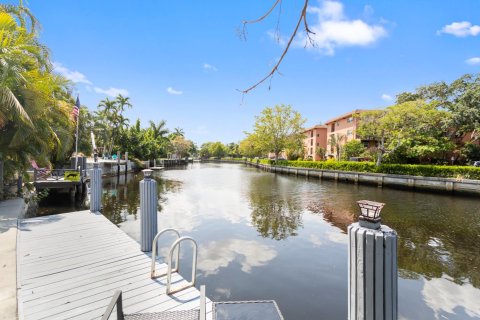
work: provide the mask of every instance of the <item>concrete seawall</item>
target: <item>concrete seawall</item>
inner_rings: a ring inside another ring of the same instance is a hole
[[[306,168],[281,166],[275,166],[264,164],[245,161],[217,160],[210,160],[205,162],[232,163],[236,163],[249,165],[269,172],[301,176],[312,178],[322,179],[359,184],[375,185],[379,187],[385,187],[401,189],[410,189],[423,191],[449,193],[453,194],[480,195],[480,180],[415,176],[390,174],[376,173],[354,172]]]
[[[291,174],[301,176],[338,181],[363,184],[376,185],[379,187],[390,187],[410,189],[451,193],[480,195],[480,180],[431,177],[415,176],[375,173],[352,172],[333,170],[314,169],[279,166],[273,166],[264,164],[247,162],[247,164],[270,172],[277,173]]]

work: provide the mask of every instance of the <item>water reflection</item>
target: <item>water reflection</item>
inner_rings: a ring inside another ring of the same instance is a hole
[[[446,319],[451,319],[451,315],[455,315],[463,312],[469,317],[476,318],[480,318],[480,290],[475,288],[469,283],[467,282],[460,285],[454,282],[453,278],[446,276],[425,281],[422,291],[423,298],[426,303],[434,312],[437,319],[443,318]]]
[[[281,178],[275,175],[270,176],[262,175],[251,179],[249,194],[251,213],[251,222],[262,236],[278,240],[283,240],[290,236],[296,236],[298,228],[302,226],[302,213],[303,207],[300,199],[296,197],[296,193],[288,183],[282,183]],[[273,179],[277,180],[278,188],[272,188]]]
[[[256,267],[265,265],[271,260],[276,257],[277,253],[272,247],[262,244],[260,242],[252,240],[233,239],[229,239],[225,241],[213,241],[203,246],[203,248],[199,251],[198,264],[199,270],[203,271],[205,276],[216,274],[222,268],[228,267],[229,264],[235,261],[241,265],[241,270],[246,273],[250,273],[253,267]]]
[[[102,203],[103,207],[102,212],[108,219],[118,226],[119,225],[127,220],[127,215],[133,216],[134,221],[139,217],[137,216],[140,204],[139,189],[139,183],[143,178],[142,174],[117,177],[104,178],[103,186]],[[177,192],[181,190],[182,183],[179,181],[162,179],[158,176],[154,175],[153,178],[157,183],[157,192],[158,200],[157,209],[160,213],[162,210],[162,203],[166,202],[165,194],[168,192]]]

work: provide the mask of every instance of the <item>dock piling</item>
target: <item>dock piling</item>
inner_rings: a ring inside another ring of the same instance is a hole
[[[157,233],[157,182],[151,177],[154,170],[147,169],[143,170],[144,178],[140,183],[140,203],[141,213],[140,217],[141,221],[141,251],[146,252],[152,251],[152,243],[154,238]]]
[[[93,169],[90,170],[91,181],[90,200],[90,212],[99,212],[101,208],[102,183],[102,170],[99,166],[98,162],[93,163]]]
[[[359,222],[351,224],[348,228],[349,242],[348,271],[349,275],[348,300],[348,320],[354,320],[358,319],[373,320],[379,319],[386,320],[398,320],[398,293],[397,284],[398,280],[397,259],[397,233],[392,229],[380,223],[380,211],[384,204],[363,200],[358,202],[362,210]]]

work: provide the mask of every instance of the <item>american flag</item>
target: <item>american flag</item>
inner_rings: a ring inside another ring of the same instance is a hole
[[[76,104],[74,106],[72,112],[72,116],[73,114],[74,119],[78,119],[77,118],[79,114],[80,106],[80,101],[78,95],[77,97]]]

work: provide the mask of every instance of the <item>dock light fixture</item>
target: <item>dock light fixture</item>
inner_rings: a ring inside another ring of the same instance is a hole
[[[145,179],[151,179],[153,172],[153,170],[149,169],[145,169],[143,170],[142,170]]]
[[[367,200],[361,200],[357,202],[361,210],[361,213],[359,218],[359,222],[360,226],[371,229],[379,229],[381,226],[381,220],[380,213],[382,209],[385,205],[385,203],[376,202]]]

